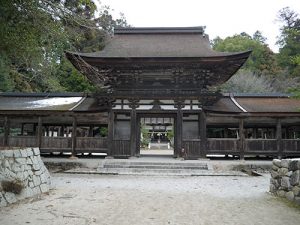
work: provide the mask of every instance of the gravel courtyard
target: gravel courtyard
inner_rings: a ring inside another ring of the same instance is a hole
[[[300,209],[285,201],[275,198],[267,192],[269,184],[269,176],[253,177],[216,176],[212,177],[161,177],[139,176],[111,176],[66,174],[58,173],[52,175],[53,191],[37,200],[30,200],[5,208],[0,209],[0,225],[19,225],[23,224],[46,225],[59,225],[68,224],[73,225],[92,224],[123,225],[144,224],[175,224],[179,225],[206,224],[224,224],[251,225],[256,224],[271,225],[298,225],[300,220]]]

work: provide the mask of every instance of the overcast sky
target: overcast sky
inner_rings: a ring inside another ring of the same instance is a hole
[[[186,1],[178,0],[97,0],[105,5],[109,5],[113,10],[113,14],[116,18],[120,12],[124,13],[129,24],[134,27],[165,27],[169,26],[173,27],[192,26],[206,26],[205,31],[212,39],[219,35],[222,38],[245,32],[251,35],[257,30],[261,31],[266,38],[267,36],[267,42],[272,50],[277,52],[279,47],[275,45],[276,38],[279,34],[279,29],[281,25],[276,18],[278,11],[283,8],[288,6],[300,15],[300,0],[184,0]]]

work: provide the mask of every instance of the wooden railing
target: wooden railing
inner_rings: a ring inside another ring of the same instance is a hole
[[[45,137],[43,136],[41,140],[41,151],[44,152],[48,152],[59,151],[61,152],[66,151],[70,152],[72,148],[72,138],[68,137]]]
[[[101,137],[77,137],[76,140],[76,151],[79,152],[91,152],[100,153],[107,152],[107,138]]]
[[[281,147],[284,155],[300,155],[300,140],[298,139],[283,139],[281,142]]]
[[[274,153],[278,152],[277,145],[277,140],[275,139],[245,139],[245,147],[244,145],[245,150],[245,154],[248,153],[267,153],[274,152]]]
[[[37,147],[37,140],[36,136],[9,136],[8,141],[8,146],[17,147]]]
[[[239,151],[239,147],[238,143],[239,141],[238,139],[228,138],[224,139],[214,138],[208,138],[207,141],[207,154],[212,154],[210,153],[219,154],[225,154],[236,153]]]

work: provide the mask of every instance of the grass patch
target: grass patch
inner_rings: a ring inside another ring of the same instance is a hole
[[[24,187],[23,183],[19,180],[18,179],[14,180],[5,180],[1,181],[1,184],[3,191],[8,192],[10,192],[16,194],[20,194]]]

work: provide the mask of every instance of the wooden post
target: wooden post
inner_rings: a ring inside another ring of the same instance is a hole
[[[245,142],[244,127],[244,119],[242,118],[240,118],[239,123],[239,136],[240,138],[239,143],[240,159],[244,159],[245,146]]]
[[[177,110],[177,114],[176,127],[176,133],[177,149],[177,157],[180,157],[180,153],[183,147],[182,142],[182,128],[183,118],[183,114],[180,106]]]
[[[6,146],[10,145],[9,144],[9,140],[10,126],[10,122],[8,117],[6,116],[5,115],[4,122],[4,141],[3,145]]]
[[[201,158],[205,158],[206,157],[207,147],[207,142],[206,125],[206,116],[204,111],[201,111],[201,113],[199,115],[200,134],[201,145],[200,152],[200,156]]]
[[[74,115],[73,119],[72,130],[72,145],[71,158],[76,158],[76,144],[77,128],[77,119]]]
[[[94,126],[92,125],[89,126],[88,137],[93,137],[93,130]]]
[[[131,156],[135,156],[136,155],[137,143],[137,124],[136,111],[135,107],[132,107],[131,112],[131,126],[130,133],[130,154]]]
[[[276,128],[276,134],[277,146],[278,158],[281,159],[283,154],[282,143],[282,132],[281,119],[277,119]]]
[[[110,108],[108,115],[108,129],[107,146],[107,157],[112,157],[114,149],[113,148],[114,144],[113,146],[114,132],[114,111],[111,109]]]
[[[39,148],[41,148],[42,138],[42,119],[39,115],[38,120],[37,135],[37,144]]]

